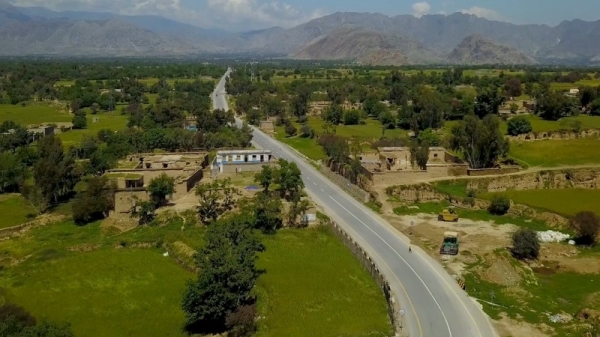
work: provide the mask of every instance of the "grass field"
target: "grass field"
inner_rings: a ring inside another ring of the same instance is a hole
[[[584,80],[578,81],[574,83],[565,83],[555,82],[551,83],[551,88],[555,90],[564,91],[568,91],[569,89],[573,89],[578,88],[582,86],[589,86],[596,87],[600,85],[600,79],[593,79],[591,80]]]
[[[128,117],[127,115],[122,115],[117,111],[110,113],[100,113],[96,115],[87,114],[88,125],[86,129],[73,130],[60,134],[59,136],[65,145],[73,145],[79,143],[85,135],[91,136],[95,136],[100,129],[110,129],[114,131],[125,129],[127,125]],[[93,123],[93,118],[97,117],[100,120],[96,123]]]
[[[285,336],[289,337],[316,336],[391,336],[391,325],[387,316],[387,308],[381,291],[360,264],[326,227],[313,229],[280,231],[277,235],[265,237],[266,252],[259,259],[258,266],[268,270],[258,281],[259,311],[264,318],[259,321],[259,331],[255,336]]]
[[[11,120],[23,125],[47,123],[70,122],[72,121],[73,116],[65,112],[61,112],[52,107],[44,105],[37,105],[31,104],[24,107],[20,105],[0,104],[0,122]]]
[[[596,164],[600,163],[600,151],[597,150],[600,145],[600,140],[593,138],[580,138],[582,139],[564,140],[550,140],[519,143],[511,143],[510,156],[519,160],[531,167],[539,166],[546,167],[555,167],[569,165],[577,165]]]
[[[543,189],[539,190],[511,191],[501,193],[508,197],[518,204],[524,204],[534,208],[541,209],[567,216],[572,216],[581,211],[593,211],[600,216],[600,190],[590,189]],[[492,194],[489,194],[480,196],[486,198],[491,198]]]
[[[377,120],[369,119],[362,125],[340,126],[336,126],[336,134],[348,138],[355,138],[362,141],[373,141],[381,138],[382,134],[381,124]],[[311,159],[316,160],[324,159],[326,156],[322,149],[317,143],[316,139],[301,138],[297,136],[289,138],[285,135],[284,126],[276,127],[276,138],[281,141],[291,146],[303,154]],[[317,133],[322,133],[325,122],[319,117],[310,117],[307,124]],[[402,137],[407,137],[407,131],[399,129],[385,130],[385,137],[389,138]],[[301,125],[297,123],[293,122],[297,128],[299,134]]]
[[[176,218],[161,226],[141,227],[121,234],[103,228],[97,223],[79,227],[67,222],[35,228],[18,238],[0,241],[2,273],[0,273],[0,302],[7,301],[23,306],[38,318],[59,322],[70,322],[76,336],[98,337],[103,336],[186,336],[182,330],[184,318],[180,305],[186,282],[196,276],[180,268],[170,257],[163,257],[164,248],[155,248],[161,243],[181,242],[192,248],[200,247],[204,239],[204,228],[189,226],[182,230],[182,219]],[[274,235],[262,237],[268,250],[261,254],[258,267],[267,270],[258,280],[257,290],[260,317],[259,336],[305,336],[308,330],[312,336],[388,336],[391,329],[382,292],[345,247],[325,228],[299,230],[283,230]]]
[[[7,194],[3,195],[0,195],[0,212],[2,220],[0,223],[0,228],[5,228],[19,225],[29,221],[35,216],[36,212],[34,208],[20,195],[16,194]]]

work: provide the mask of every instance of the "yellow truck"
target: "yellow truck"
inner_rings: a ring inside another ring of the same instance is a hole
[[[438,216],[438,220],[440,221],[453,222],[457,222],[459,218],[454,208],[447,208],[449,209],[444,209]]]

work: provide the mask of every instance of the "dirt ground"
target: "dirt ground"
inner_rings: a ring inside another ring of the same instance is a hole
[[[398,216],[393,213],[394,205],[390,202],[383,202],[382,215],[391,225],[409,237],[412,243],[417,245],[424,249],[433,257],[440,261],[452,276],[461,276],[467,266],[481,261],[485,262],[470,270],[477,273],[485,281],[504,286],[518,294],[517,298],[522,296],[526,298],[529,294],[518,285],[523,281],[534,276],[534,271],[551,273],[571,271],[578,273],[600,273],[600,265],[597,258],[586,256],[579,256],[579,252],[575,247],[559,243],[542,243],[539,260],[528,265],[524,264],[520,267],[515,267],[509,256],[502,251],[511,246],[511,235],[518,227],[511,225],[497,225],[492,222],[461,219],[456,223],[438,221],[436,216],[425,214]],[[493,322],[501,336],[521,336],[538,337],[552,335],[552,328],[547,325],[535,325],[515,320],[505,316]],[[443,256],[438,253],[445,231],[455,231],[459,233],[460,243],[460,253],[456,256]]]

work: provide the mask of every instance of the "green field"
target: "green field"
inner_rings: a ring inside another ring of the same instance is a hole
[[[528,205],[528,206],[560,214],[566,216],[572,216],[581,211],[593,211],[600,216],[600,190],[590,189],[541,189],[537,190],[511,191],[501,193],[510,198],[514,203]],[[481,197],[491,198],[492,194],[488,194]]]
[[[49,123],[68,122],[72,121],[73,116],[67,113],[66,109],[62,112],[53,107],[45,105],[31,104],[24,107],[20,105],[0,104],[0,122],[11,120],[23,125]]]
[[[36,211],[21,195],[15,194],[5,194],[0,196],[0,213],[2,216],[2,221],[0,221],[0,228],[5,228],[19,225],[29,221],[36,215]]]
[[[578,81],[574,83],[565,83],[555,82],[551,83],[551,88],[555,90],[563,91],[567,91],[570,89],[574,89],[578,88],[582,86],[587,86],[596,87],[600,85],[600,79],[593,79],[591,80],[584,80]]]
[[[548,140],[531,142],[511,143],[509,156],[519,160],[531,167],[539,166],[544,167],[571,166],[591,164],[600,164],[600,151],[597,150],[600,145],[600,140],[593,138],[582,138],[570,140]]]
[[[177,241],[195,249],[203,243],[204,229],[190,226],[181,231],[182,219],[176,218],[161,226],[142,227],[121,234],[103,228],[97,223],[79,227],[67,222],[35,228],[19,238],[1,241],[0,302],[7,301],[23,306],[39,319],[71,323],[76,336],[98,337],[109,336],[183,336],[184,315],[180,308],[181,300],[187,281],[196,277],[175,263],[172,257],[164,257],[165,248],[155,248],[164,243],[172,246]],[[267,250],[260,255],[258,267],[267,271],[259,279],[256,290],[259,300],[259,336],[305,336],[308,330],[312,336],[388,336],[391,329],[382,292],[350,252],[325,227],[300,230],[282,230],[275,235],[263,236]],[[189,263],[191,258],[180,254],[179,258]]]
[[[326,227],[313,229],[281,231],[274,236],[265,237],[266,252],[261,255],[258,264],[259,268],[266,268],[267,272],[260,277],[257,285],[259,298],[259,312],[264,318],[259,321],[259,331],[256,336],[285,336],[289,337],[318,336],[391,336],[391,325],[387,316],[387,307],[381,291],[360,264]]]
[[[76,145],[82,140],[84,136],[95,136],[100,129],[110,129],[116,131],[121,130],[126,128],[128,119],[128,115],[122,115],[116,111],[112,113],[99,113],[96,115],[87,114],[88,125],[86,129],[73,130],[60,134],[59,136],[66,145]],[[92,122],[94,118],[100,118],[97,123]]]

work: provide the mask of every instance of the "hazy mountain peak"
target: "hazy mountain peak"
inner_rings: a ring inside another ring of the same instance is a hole
[[[460,64],[531,64],[536,61],[513,48],[496,43],[496,42],[479,34],[474,34],[464,38],[462,42],[451,52],[448,58],[450,62]]]

